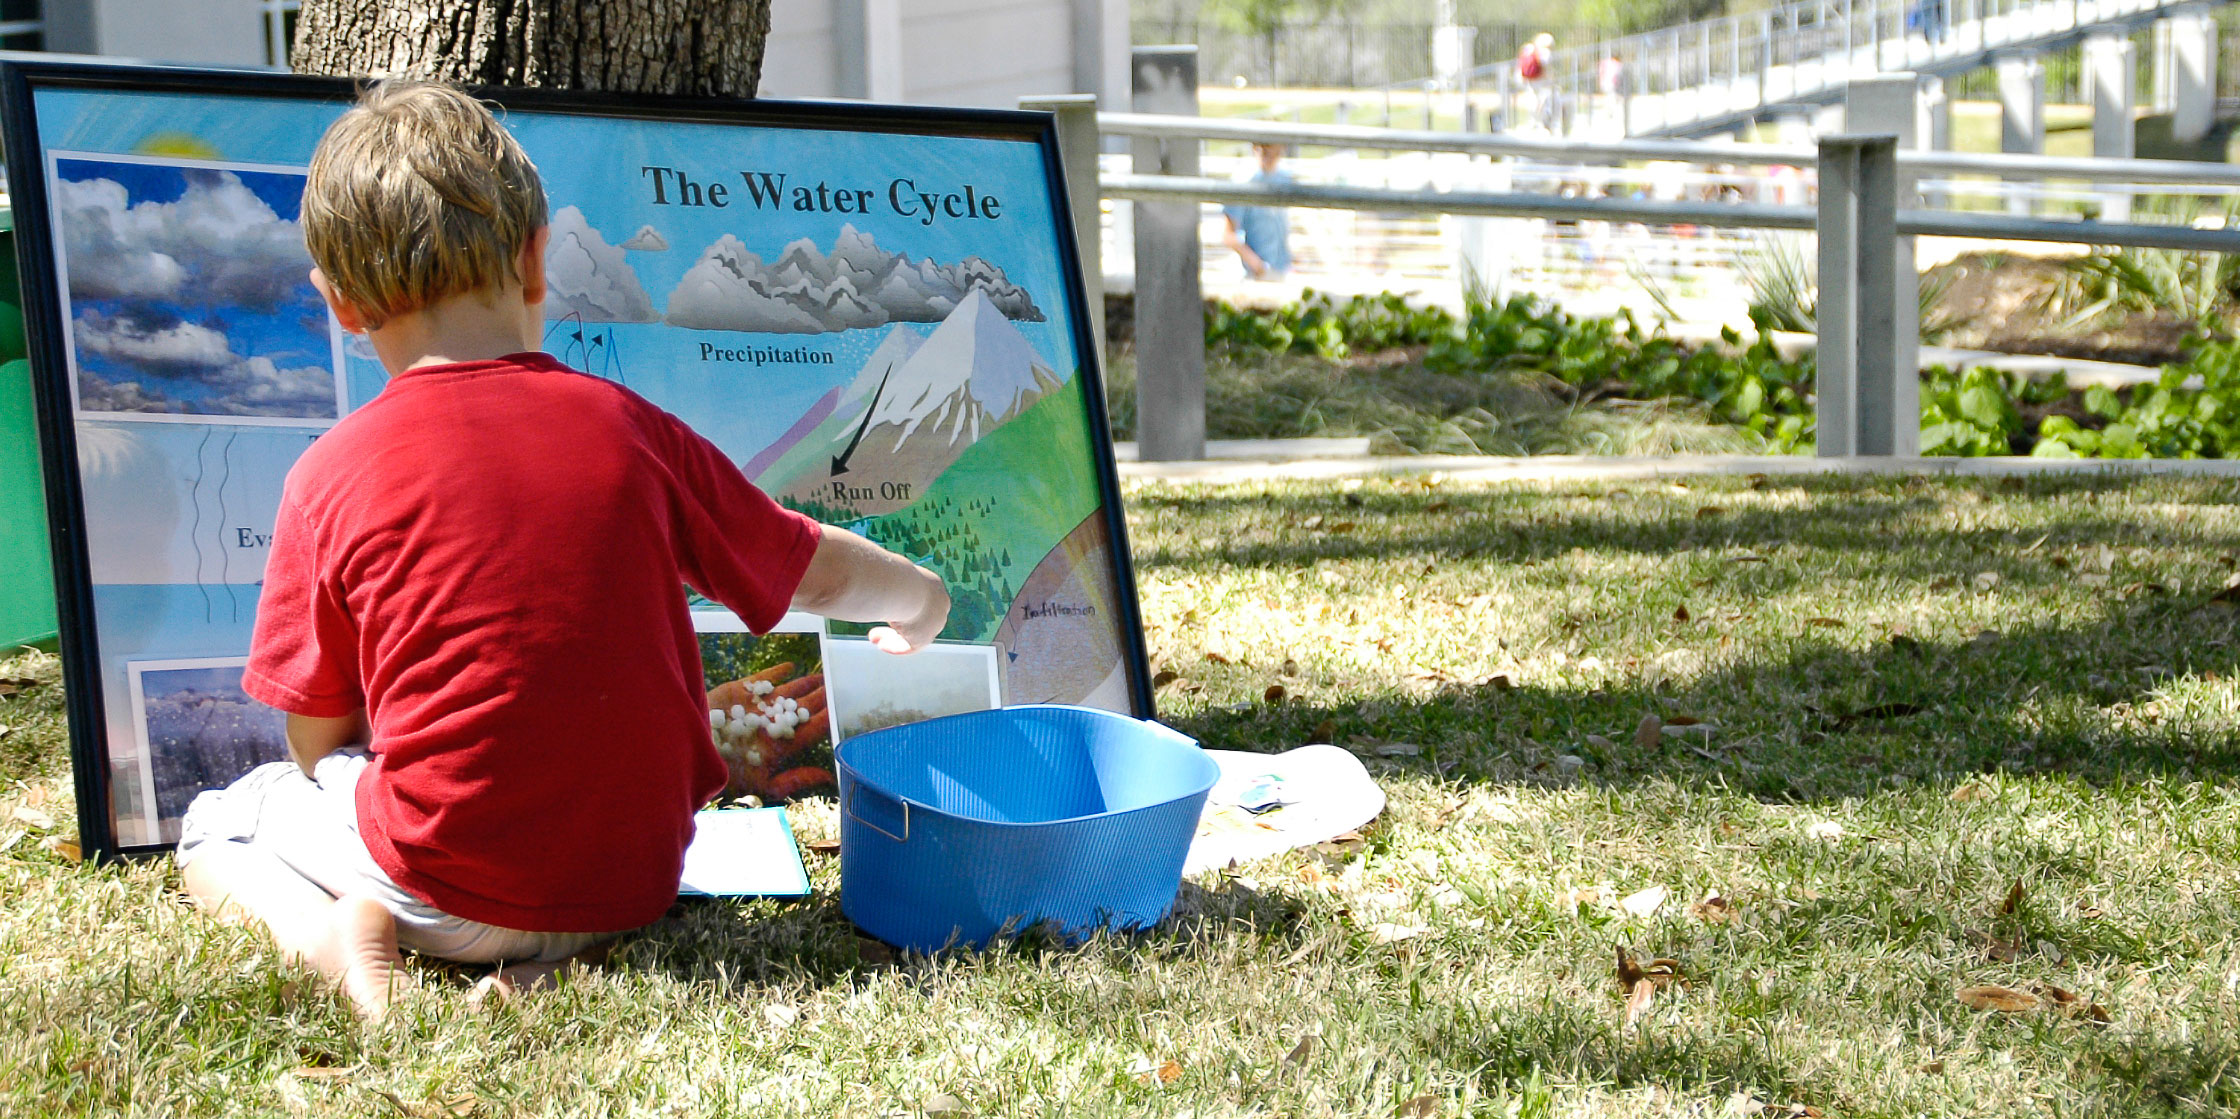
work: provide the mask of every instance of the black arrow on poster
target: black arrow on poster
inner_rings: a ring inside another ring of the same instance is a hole
[[[852,456],[867,430],[885,386],[893,371],[891,362],[866,410],[864,419],[845,450],[840,455],[833,457],[831,465],[831,476],[836,477],[848,471],[847,462]]]

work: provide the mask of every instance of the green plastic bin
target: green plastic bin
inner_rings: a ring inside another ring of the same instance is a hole
[[[57,631],[54,587],[36,418],[26,346],[11,210],[0,208],[0,655],[21,644],[52,641]]]

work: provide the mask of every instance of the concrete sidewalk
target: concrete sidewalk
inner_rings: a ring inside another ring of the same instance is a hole
[[[1902,474],[1995,477],[2062,475],[2133,477],[2158,475],[2240,478],[2240,460],[2058,460],[2011,457],[1987,458],[1901,458],[1713,455],[1629,456],[1376,456],[1220,458],[1182,462],[1144,463],[1131,460],[1118,464],[1123,479],[1183,483],[1232,484],[1293,480],[1328,480],[1436,473],[1448,481],[1519,482],[1612,481],[1714,475]]]

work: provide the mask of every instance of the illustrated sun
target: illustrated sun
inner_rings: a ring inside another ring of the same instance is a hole
[[[213,160],[219,158],[220,153],[212,144],[195,135],[182,132],[158,132],[144,138],[133,148],[134,154]]]

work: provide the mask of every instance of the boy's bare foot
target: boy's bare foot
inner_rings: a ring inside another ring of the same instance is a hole
[[[354,896],[337,899],[330,913],[328,941],[311,962],[323,973],[338,983],[364,1018],[377,1022],[386,1014],[395,996],[413,985],[412,976],[405,970],[398,945],[394,915],[372,898]]]
[[[557,985],[558,976],[563,972],[585,970],[603,965],[610,954],[613,944],[612,940],[599,943],[563,960],[546,962],[533,961],[504,965],[478,982],[468,995],[469,1004],[505,1004],[523,994],[545,990]]]

